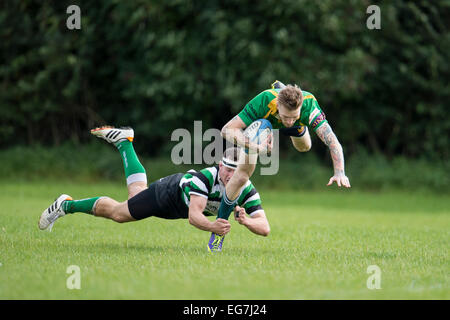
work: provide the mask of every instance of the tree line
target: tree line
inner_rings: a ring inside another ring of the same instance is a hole
[[[58,145],[67,141],[82,143],[89,141],[89,129],[97,125],[108,124],[134,126],[141,142],[140,151],[153,156],[167,151],[171,132],[178,128],[192,129],[195,120],[203,120],[203,127],[220,128],[258,93],[268,88],[274,80],[296,84],[314,94],[348,154],[356,153],[361,148],[391,156],[398,155],[434,159],[448,159],[450,119],[447,115],[450,92],[449,86],[450,40],[448,29],[450,10],[446,1],[400,1],[380,3],[381,29],[369,30],[366,25],[369,1],[359,0],[341,1],[271,0],[149,1],[30,1],[5,0],[0,3],[0,82],[0,148],[6,148],[16,145]],[[68,29],[66,8],[74,3],[81,9],[81,29]]]

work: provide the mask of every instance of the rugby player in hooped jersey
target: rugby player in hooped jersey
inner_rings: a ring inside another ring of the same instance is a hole
[[[343,149],[328,122],[316,99],[310,92],[304,91],[295,85],[285,85],[279,81],[275,81],[272,85],[272,89],[263,91],[245,105],[242,111],[225,125],[220,132],[225,139],[246,149],[254,149],[257,153],[264,152],[270,152],[273,140],[269,137],[266,141],[258,145],[253,144],[242,134],[245,128],[258,119],[268,119],[274,129],[279,129],[282,134],[290,137],[294,147],[300,152],[310,151],[311,141],[308,128],[314,131],[317,135],[329,148],[334,168],[334,175],[329,179],[328,186],[335,182],[340,187],[350,188],[349,178],[345,175]],[[247,160],[241,161],[235,173],[227,185],[218,214],[218,218],[227,219],[235,206],[240,190],[249,180],[255,169],[256,162]],[[210,242],[217,235],[211,234]]]
[[[231,226],[228,220],[224,219],[209,220],[206,216],[217,215],[222,196],[225,192],[225,187],[233,176],[238,163],[239,149],[234,147],[225,150],[222,160],[219,165],[203,169],[198,172],[191,170],[186,173],[177,173],[160,179],[147,186],[147,175],[133,148],[134,131],[130,128],[101,127],[91,130],[92,134],[114,145],[120,152],[124,166],[128,192],[128,200],[120,203],[110,197],[100,196],[78,200],[73,200],[68,194],[61,194],[41,215],[38,225],[41,230],[51,229],[56,219],[71,213],[81,212],[100,217],[107,218],[120,223],[139,220],[153,216],[165,219],[188,219],[190,224],[202,230],[211,232],[217,235],[208,245],[208,251],[221,251],[224,236],[229,232]],[[270,227],[261,204],[260,196],[251,182],[247,181],[240,191],[235,209],[235,217],[238,222],[246,227],[255,234],[266,236],[270,233]]]

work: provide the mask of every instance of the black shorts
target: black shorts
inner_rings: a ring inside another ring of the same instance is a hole
[[[153,216],[166,219],[179,219],[188,218],[188,208],[182,199],[181,188],[179,187],[179,183],[184,174],[182,173],[178,173],[160,179],[154,182],[146,189],[128,200],[128,206],[130,214],[134,219],[139,220]]]

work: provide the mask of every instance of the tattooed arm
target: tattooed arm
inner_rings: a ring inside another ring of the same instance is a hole
[[[334,176],[330,178],[328,186],[335,182],[336,182],[339,187],[342,186],[349,188],[350,184],[349,179],[345,175],[344,166],[344,162],[343,149],[334,133],[331,128],[329,124],[326,122],[315,131],[318,136],[329,148],[334,168]]]

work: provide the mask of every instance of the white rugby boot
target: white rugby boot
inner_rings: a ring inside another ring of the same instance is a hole
[[[41,215],[38,223],[39,229],[44,230],[48,229],[50,232],[54,223],[58,218],[63,216],[66,214],[63,209],[62,207],[62,203],[67,200],[74,200],[70,196],[66,194],[61,194]]]
[[[126,140],[133,141],[134,137],[134,130],[130,127],[125,127],[117,128],[110,126],[102,126],[104,127],[99,127],[91,130],[91,134],[92,134],[107,141],[109,143],[116,145],[120,142]]]

